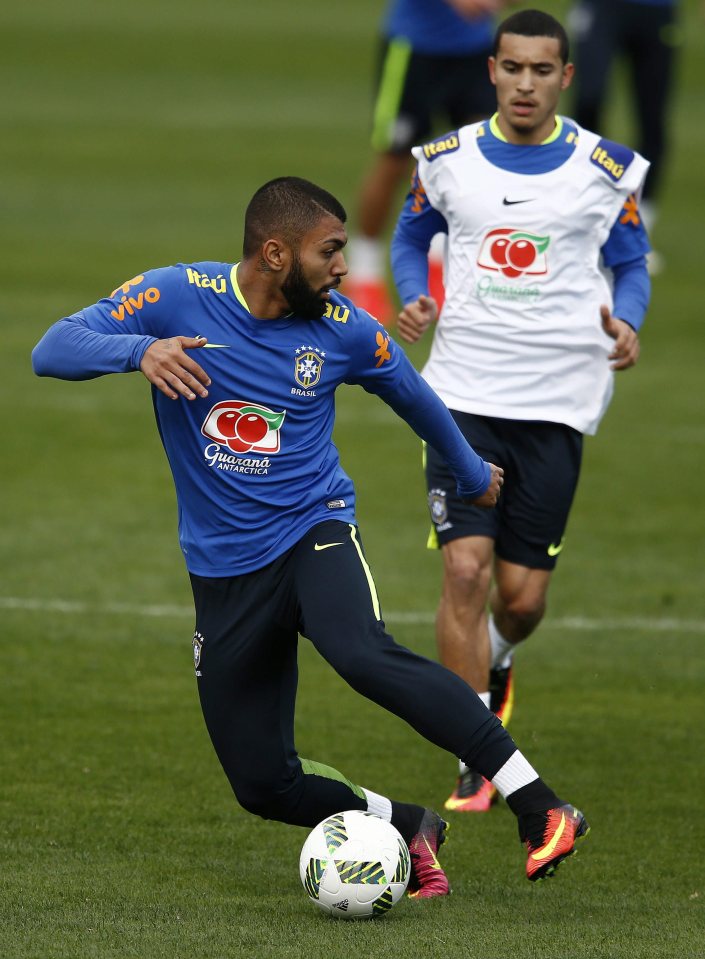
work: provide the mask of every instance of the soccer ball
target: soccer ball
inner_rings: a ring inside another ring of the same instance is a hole
[[[329,916],[351,919],[369,918],[385,914],[401,899],[407,887],[410,873],[410,854],[404,839],[392,824],[367,812],[352,810],[339,813],[324,820],[311,831],[302,848],[299,867],[302,884],[311,901]]]

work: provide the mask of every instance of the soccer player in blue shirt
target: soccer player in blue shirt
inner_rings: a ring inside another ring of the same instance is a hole
[[[457,478],[459,496],[486,508],[495,505],[502,483],[502,470],[480,459],[463,438],[447,410],[379,323],[335,291],[345,273],[345,211],[333,195],[305,180],[287,176],[266,183],[253,197],[246,212],[243,259],[238,263],[203,262],[148,271],[119,286],[109,297],[54,324],[33,350],[35,373],[78,381],[109,373],[141,370],[151,384],[158,429],[174,476],[179,510],[179,539],[192,584],[196,615],[193,650],[200,699],[209,735],[239,803],[258,816],[308,827],[341,810],[363,809],[391,821],[408,842],[412,859],[411,894],[422,899],[448,894],[449,884],[436,856],[447,826],[434,811],[391,799],[355,784],[333,768],[299,757],[293,740],[298,636],[304,636],[354,689],[405,720],[423,736],[481,770],[506,797],[528,850],[527,875],[531,881],[553,873],[588,828],[582,813],[561,801],[541,780],[498,721],[466,683],[445,668],[398,645],[386,631],[375,586],[355,520],[355,495],[332,440],[335,389],[342,383],[358,384],[381,397],[445,458]]]

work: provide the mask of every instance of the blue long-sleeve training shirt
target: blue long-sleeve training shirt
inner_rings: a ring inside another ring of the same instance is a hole
[[[180,545],[190,572],[211,577],[238,575],[263,567],[295,544],[315,524],[328,518],[355,521],[355,493],[332,440],[335,390],[342,383],[357,384],[382,398],[447,460],[456,477],[461,496],[478,497],[489,486],[490,468],[467,444],[444,405],[377,321],[334,292],[321,320],[309,321],[292,315],[276,320],[261,320],[251,314],[237,283],[236,266],[219,261],[155,269],[126,282],[107,298],[54,324],[34,349],[32,359],[36,374],[71,380],[88,379],[108,373],[138,371],[144,353],[155,340],[179,335],[206,337],[209,345],[189,353],[213,380],[207,398],[171,400],[153,386],[155,417],[176,485]]]

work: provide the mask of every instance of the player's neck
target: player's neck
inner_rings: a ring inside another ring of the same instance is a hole
[[[253,260],[242,260],[237,266],[234,277],[237,287],[236,296],[239,292],[238,298],[252,315],[262,320],[278,319],[290,313],[290,308],[286,300],[278,290],[274,292],[267,275],[257,270]]]
[[[554,114],[550,116],[540,125],[534,128],[525,130],[518,129],[510,124],[499,111],[491,118],[490,125],[491,132],[498,138],[515,145],[540,145],[550,142],[557,137],[562,126],[562,121]]]

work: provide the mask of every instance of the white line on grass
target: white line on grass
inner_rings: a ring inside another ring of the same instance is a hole
[[[44,613],[56,613],[80,616],[106,614],[164,618],[173,617],[193,617],[193,609],[190,605],[150,604],[146,605],[112,602],[97,604],[69,600],[10,597],[0,597],[0,609]],[[640,617],[612,617],[596,618],[576,616],[569,616],[545,620],[544,628],[581,631],[618,630],[638,630],[663,633],[678,632],[705,633],[705,620],[686,620],[675,617],[658,618]],[[433,625],[435,618],[434,612],[414,611],[391,611],[384,615],[385,622],[391,625]]]

